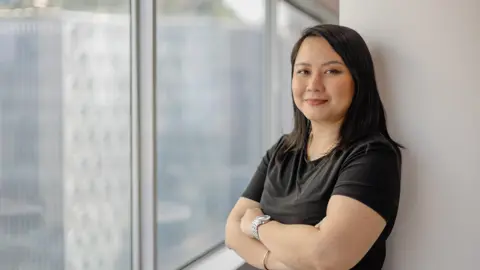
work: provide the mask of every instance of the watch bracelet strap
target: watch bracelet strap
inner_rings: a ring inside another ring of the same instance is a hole
[[[257,218],[252,224],[252,233],[255,239],[259,240],[258,227],[263,223],[259,220]]]

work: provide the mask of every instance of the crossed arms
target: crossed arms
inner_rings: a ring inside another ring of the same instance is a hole
[[[356,200],[346,196],[334,195],[330,200],[327,209],[327,215],[317,226],[301,225],[285,225],[273,220],[259,227],[260,241],[253,239],[246,228],[260,212],[258,202],[245,198],[240,198],[227,219],[225,242],[227,246],[232,249],[248,263],[256,268],[263,269],[263,259],[266,252],[270,251],[267,263],[268,270],[347,270],[353,268],[365,255],[381,234],[386,225],[385,219],[371,208]]]

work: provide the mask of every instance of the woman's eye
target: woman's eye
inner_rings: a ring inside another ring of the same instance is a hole
[[[298,69],[297,74],[304,75],[308,75],[309,73],[309,71],[307,70],[299,70]]]
[[[341,73],[341,71],[334,69],[328,69],[330,70],[326,70],[325,73],[326,74],[337,74]]]

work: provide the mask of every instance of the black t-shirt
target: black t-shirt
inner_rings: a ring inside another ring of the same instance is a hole
[[[390,142],[382,135],[371,136],[352,145],[346,149],[332,151],[329,155],[313,161],[307,159],[305,144],[301,150],[288,152],[282,155],[278,151],[283,146],[285,135],[272,147],[268,150],[252,179],[242,196],[259,202],[264,213],[270,215],[273,219],[285,224],[300,224],[317,225],[326,215],[327,204],[332,195],[344,195],[360,201],[374,210],[386,220],[387,224],[381,235],[363,259],[352,270],[377,270],[382,268],[384,262],[386,250],[385,242],[392,230],[396,217],[398,208],[400,191],[401,157],[399,149]]]

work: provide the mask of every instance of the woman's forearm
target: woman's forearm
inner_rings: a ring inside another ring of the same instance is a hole
[[[249,264],[259,269],[264,269],[263,262],[264,257],[268,249],[260,242],[256,240],[249,237],[242,232],[240,228],[240,222],[233,222],[235,221],[227,223],[226,234],[226,238],[225,242],[227,246],[232,249]],[[291,270],[285,265],[279,261],[275,254],[271,254],[268,256],[267,265],[268,269],[273,270]]]
[[[259,234],[261,242],[267,248],[283,259],[281,260],[289,265],[294,265],[301,269],[317,269],[319,255],[314,254],[316,249],[320,233],[318,229],[312,226],[296,224],[292,225],[285,225],[275,221],[271,221],[259,227]]]

